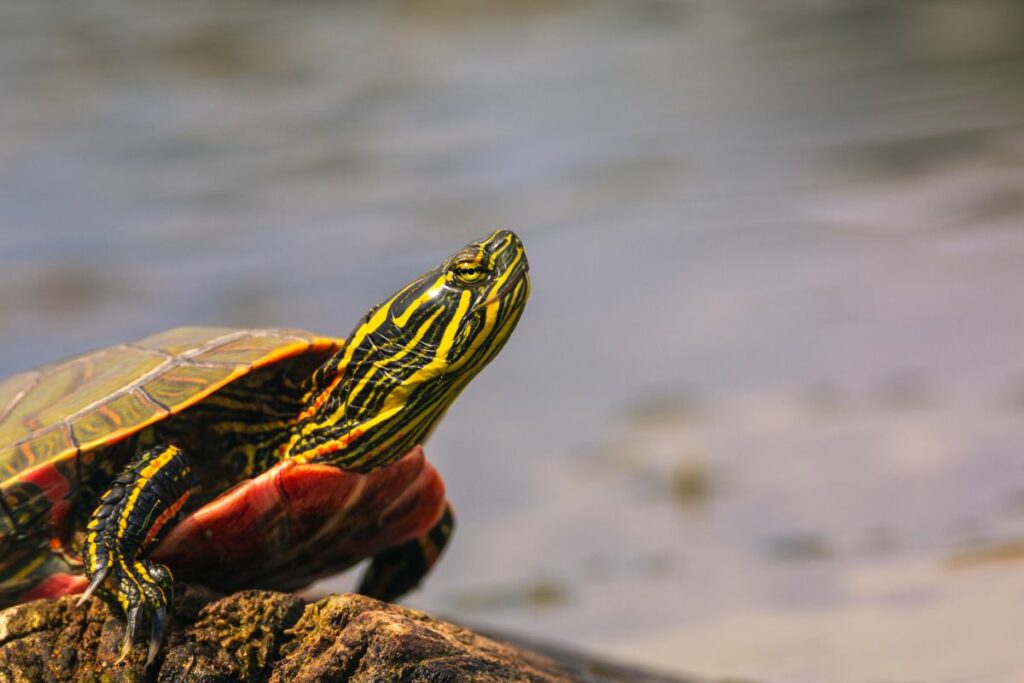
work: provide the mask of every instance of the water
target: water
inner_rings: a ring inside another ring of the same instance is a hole
[[[500,226],[516,229],[529,250],[534,295],[514,340],[453,408],[427,449],[446,477],[460,521],[453,547],[412,605],[475,623],[568,643],[663,668],[791,681],[1013,681],[1024,675],[1016,634],[1024,628],[1024,502],[1024,326],[1018,300],[1024,280],[1024,54],[1019,39],[1024,12],[1011,1],[756,3],[680,1],[467,3],[456,0],[141,5],[121,0],[80,5],[12,0],[0,6],[0,367],[4,375],[54,358],[183,324],[299,326],[343,336],[369,305],[466,242]],[[351,576],[317,587],[343,591]]]

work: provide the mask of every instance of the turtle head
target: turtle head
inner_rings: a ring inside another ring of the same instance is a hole
[[[472,371],[471,366],[479,370],[504,344],[522,313],[529,291],[528,264],[522,241],[512,231],[500,230],[486,238],[469,244],[448,258],[437,268],[415,281],[387,302],[396,332],[417,348],[435,357],[436,367],[445,373]],[[488,351],[481,363],[474,363],[466,355],[473,351]],[[418,333],[423,331],[429,332],[421,338]],[[422,325],[429,322],[425,331]]]
[[[318,419],[340,446],[327,458],[344,468],[367,470],[392,462],[423,441],[466,384],[500,351],[516,326],[529,294],[528,264],[522,242],[512,231],[500,230],[483,239],[472,242],[374,308],[361,321],[332,362],[338,381],[330,383],[332,395]]]
[[[446,259],[441,265],[417,279],[371,311],[350,338],[354,344],[364,332],[363,343],[376,348],[378,364],[396,355],[405,360],[404,366],[417,366],[416,381],[423,382],[439,376],[472,378],[504,345],[519,319],[529,294],[528,264],[522,241],[512,231],[500,230],[486,238],[470,243]],[[382,353],[384,346],[394,353]]]

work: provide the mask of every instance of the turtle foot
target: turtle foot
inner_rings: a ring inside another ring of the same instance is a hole
[[[134,642],[144,623],[148,620],[150,625],[150,636],[148,646],[146,665],[152,663],[159,651],[166,630],[169,607],[173,600],[173,579],[170,572],[164,565],[144,560],[128,565],[115,565],[108,579],[95,589],[96,595],[111,604],[119,606],[126,616],[125,633],[118,662],[124,660],[131,651]]]
[[[142,451],[109,486],[89,520],[82,555],[89,581],[79,605],[94,594],[122,610],[126,618],[126,629],[119,662],[129,654],[136,634],[148,619],[151,627],[147,664],[156,657],[164,634],[168,608],[173,596],[173,580],[170,570],[164,565],[141,557],[158,537],[163,527],[173,519],[189,495],[189,466],[180,448],[170,445],[160,445]]]

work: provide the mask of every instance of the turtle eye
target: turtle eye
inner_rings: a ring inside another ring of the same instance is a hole
[[[467,261],[465,262],[457,262],[450,268],[449,273],[459,284],[470,285],[480,283],[488,272],[483,265],[474,261]]]

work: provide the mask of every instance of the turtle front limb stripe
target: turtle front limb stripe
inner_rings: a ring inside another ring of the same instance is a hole
[[[144,451],[126,467],[103,495],[87,525],[83,553],[86,571],[90,582],[79,603],[94,593],[122,609],[128,618],[122,657],[129,651],[135,634],[144,619],[148,617],[151,623],[151,636],[147,663],[155,657],[162,639],[168,606],[172,598],[173,579],[169,570],[163,565],[141,558],[165,525],[174,517],[188,498],[190,490],[190,470],[184,454],[176,446],[162,445]]]

